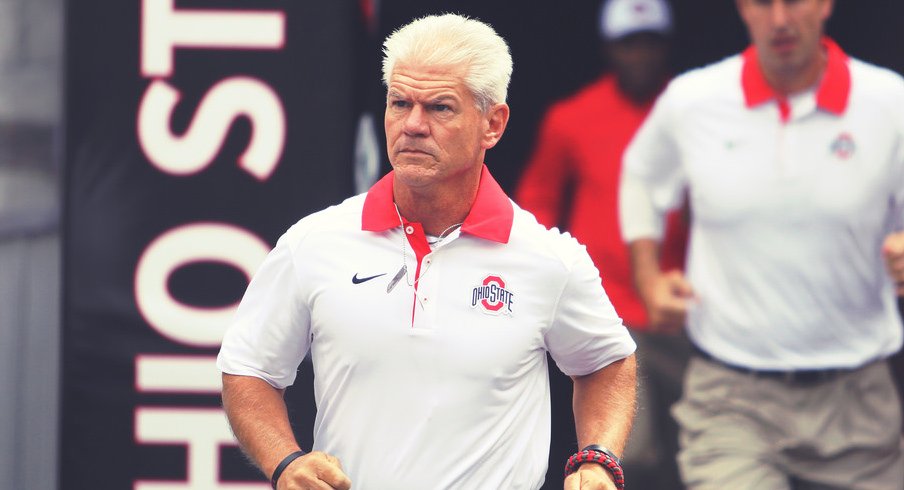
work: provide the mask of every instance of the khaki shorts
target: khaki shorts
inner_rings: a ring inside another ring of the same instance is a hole
[[[878,362],[820,383],[795,383],[743,373],[698,357],[691,360],[686,374],[684,396],[672,409],[681,430],[679,460],[682,479],[689,490],[904,490],[904,455],[901,432],[901,409],[894,381],[885,362]]]

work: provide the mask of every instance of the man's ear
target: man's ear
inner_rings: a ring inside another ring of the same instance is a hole
[[[831,16],[833,12],[834,8],[834,0],[824,0],[823,11],[823,22],[827,22]]]
[[[501,138],[506,128],[510,114],[510,110],[508,105],[504,103],[499,103],[490,108],[486,115],[486,128],[482,140],[482,145],[484,149],[489,149],[495,146]]]

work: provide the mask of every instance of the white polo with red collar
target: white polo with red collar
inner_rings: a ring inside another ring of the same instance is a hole
[[[884,269],[880,246],[887,233],[904,229],[904,81],[896,73],[847,57],[833,41],[824,39],[828,65],[818,87],[783,100],[775,96],[759,67],[754,48],[710,66],[687,73],[672,82],[626,152],[621,211],[625,241],[659,236],[659,217],[689,190],[693,218],[687,275],[697,295],[688,316],[688,333],[698,347],[725,362],[757,369],[810,369],[860,366],[898,351],[902,342],[902,329],[891,282]]]
[[[314,449],[337,455],[356,489],[540,488],[546,472],[550,435],[550,414],[547,351],[566,375],[587,375],[631,354],[636,346],[606,297],[597,271],[583,247],[572,238],[539,225],[532,215],[514,205],[484,167],[476,200],[462,227],[431,249],[419,223],[401,223],[392,199],[392,173],[366,193],[298,221],[278,242],[249,285],[217,359],[224,373],[261,377],[277,389],[292,385],[299,364],[310,349],[315,374],[314,393],[318,411],[314,426]],[[408,272],[392,285],[404,259]]]

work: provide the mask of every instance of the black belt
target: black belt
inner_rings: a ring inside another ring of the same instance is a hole
[[[718,365],[753,377],[778,380],[791,384],[816,384],[829,381],[852,371],[851,369],[834,368],[824,369],[786,370],[762,370],[745,367],[727,363],[719,359],[704,351],[695,345],[692,348],[694,353],[699,357]]]

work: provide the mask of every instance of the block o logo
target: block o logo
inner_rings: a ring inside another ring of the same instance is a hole
[[[489,275],[480,283],[482,284],[472,289],[471,306],[473,308],[480,306],[484,312],[492,314],[503,314],[512,315],[513,293],[507,288],[504,280],[499,275]]]

